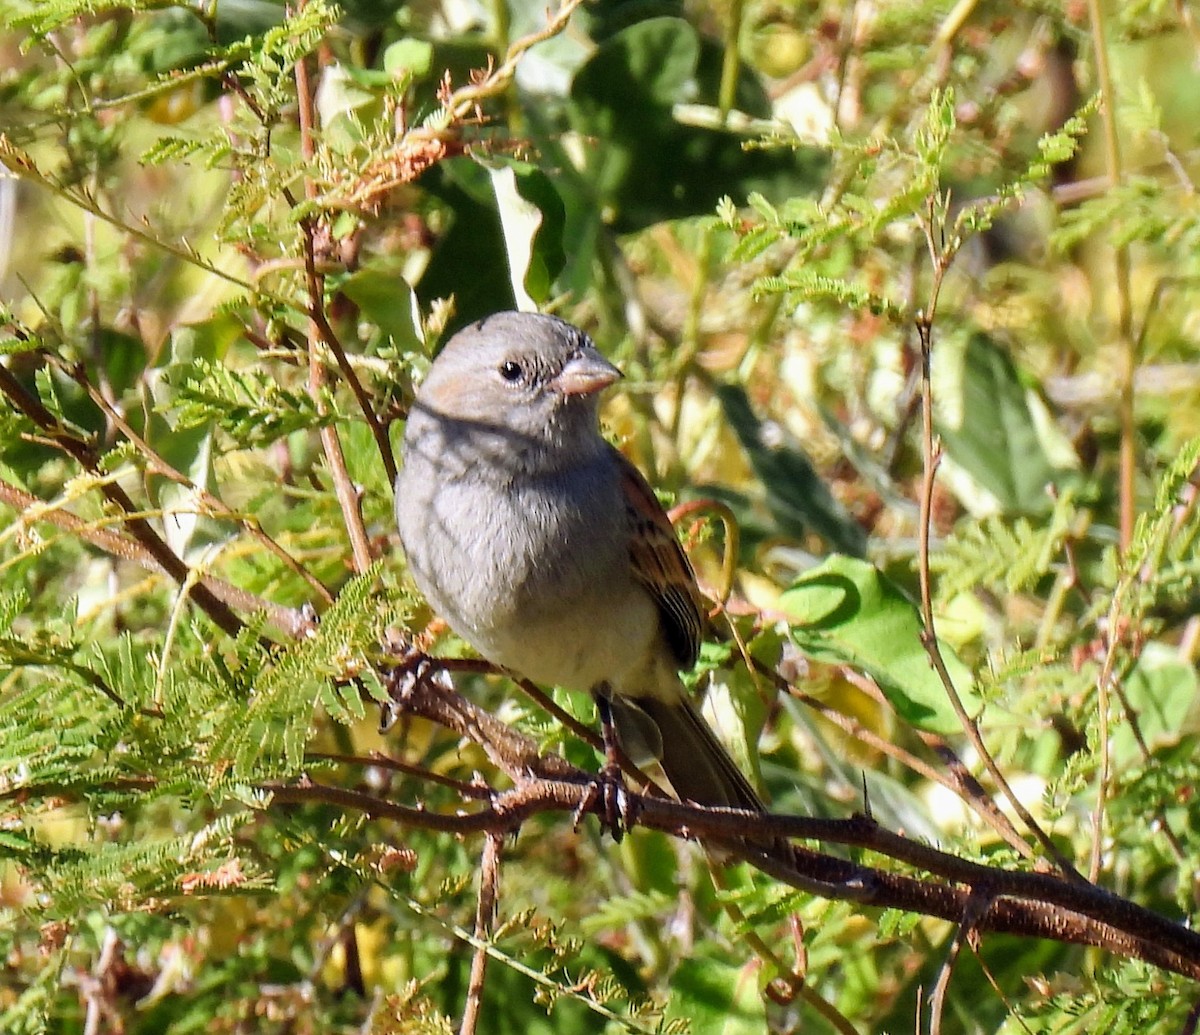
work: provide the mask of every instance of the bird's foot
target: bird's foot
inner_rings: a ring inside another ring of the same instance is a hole
[[[576,830],[586,813],[595,812],[600,820],[601,832],[609,832],[618,845],[623,839],[624,834],[632,828],[637,819],[636,803],[627,792],[620,766],[611,762],[604,765],[588,786],[587,792],[574,813],[573,824]]]
[[[385,682],[388,698],[381,703],[380,723],[379,728],[381,733],[387,732],[405,711],[409,710],[411,699],[422,689],[434,684],[448,685],[448,676],[426,653],[410,644],[406,644],[397,653],[397,662],[387,673]]]

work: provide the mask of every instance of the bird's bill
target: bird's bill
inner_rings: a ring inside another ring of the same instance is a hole
[[[595,393],[609,386],[622,377],[620,370],[610,363],[595,350],[589,348],[576,354],[569,359],[553,382],[558,391],[565,395],[582,395]]]

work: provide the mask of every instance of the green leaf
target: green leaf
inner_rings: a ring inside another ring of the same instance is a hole
[[[404,38],[389,45],[385,50],[383,56],[383,68],[390,75],[402,79],[407,78],[420,79],[428,75],[432,67],[434,48],[430,42],[413,38]]]
[[[552,280],[562,267],[564,260],[562,241],[565,207],[546,174],[527,162],[495,161],[480,161],[489,173],[499,215],[511,282],[519,310],[533,311],[550,297]]]
[[[436,299],[455,297],[455,319],[447,328],[448,333],[468,322],[501,310],[516,308],[516,303],[508,278],[495,274],[506,268],[507,258],[500,219],[486,170],[470,158],[456,158],[439,163],[423,177],[422,184],[444,204],[452,216],[449,226],[439,239],[416,289],[422,307],[428,310]],[[463,270],[480,271],[480,275],[463,276]]]
[[[918,728],[945,735],[961,730],[942,684],[931,665],[921,639],[923,625],[917,608],[902,590],[869,563],[845,556],[833,556],[800,577],[780,597],[779,606],[792,621],[791,634],[796,644],[811,658],[824,662],[849,665],[871,676],[901,717]],[[980,707],[969,669],[942,643],[942,653],[949,674],[968,714],[976,715]]]
[[[339,290],[360,307],[363,316],[378,327],[401,352],[418,351],[421,346],[420,318],[414,292],[402,275],[400,264],[380,261],[364,267],[348,277],[339,284]]]
[[[861,528],[831,494],[801,446],[779,425],[761,420],[753,413],[744,389],[736,385],[723,385],[716,390],[725,414],[767,491],[767,504],[773,516],[786,533],[798,538],[813,530],[837,551],[859,557],[866,554],[866,536]]]
[[[983,332],[975,332],[967,343],[961,386],[961,425],[952,428],[939,421],[938,430],[950,458],[995,497],[1004,511],[1043,512],[1053,503],[1045,488],[1061,481],[1063,472],[1052,465],[1039,434],[1026,389],[1006,351]]]
[[[1151,642],[1146,645],[1132,670],[1124,681],[1125,700],[1136,715],[1140,734],[1150,750],[1177,742],[1200,686],[1200,679],[1194,666],[1181,660],[1177,650],[1163,643]],[[1122,717],[1112,736],[1112,761],[1119,770],[1142,763],[1143,756],[1134,731],[1122,712]]]
[[[755,967],[747,966],[735,967],[710,958],[690,957],[679,966],[672,977],[672,995],[667,1017],[684,1017],[692,1022],[693,1031],[723,1035],[757,1035],[767,1029],[764,998],[759,994]]]
[[[607,216],[619,230],[634,230],[661,220],[711,212],[723,194],[740,198],[757,189],[775,201],[814,190],[816,165],[824,165],[825,157],[812,150],[747,151],[738,136],[724,130],[683,124],[675,119],[674,106],[693,101],[715,101],[721,73],[722,51],[679,17],[651,17],[627,26],[602,42],[575,74],[570,91],[572,127],[596,144],[588,148],[585,175]],[[770,115],[770,103],[758,79],[745,70],[737,83],[737,109],[751,115]]]
[[[120,399],[136,382],[145,368],[147,360],[146,349],[141,340],[104,326],[96,334],[96,349],[93,362],[88,364],[89,372],[93,383],[106,384],[115,398]]]

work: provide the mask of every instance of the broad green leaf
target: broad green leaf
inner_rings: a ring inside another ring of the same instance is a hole
[[[634,230],[664,219],[710,213],[724,194],[739,199],[756,190],[777,200],[813,191],[816,168],[826,161],[816,150],[746,150],[740,137],[724,130],[683,124],[675,119],[674,105],[698,102],[715,103],[721,74],[722,50],[679,17],[651,17],[625,27],[603,41],[577,71],[570,89],[572,127],[594,144],[588,148],[585,175],[600,204],[611,210],[611,221],[618,230]],[[735,107],[749,115],[770,116],[770,103],[760,82],[744,68],[737,84]]]
[[[901,717],[918,728],[945,735],[961,730],[941,681],[932,668],[921,639],[922,624],[916,605],[893,583],[869,563],[845,556],[834,556],[800,576],[780,597],[779,606],[792,621],[791,636],[801,650],[817,661],[849,665],[871,676]],[[952,681],[969,714],[976,715],[980,707],[970,671],[943,642],[941,651]]]
[[[352,274],[339,284],[339,289],[360,308],[363,316],[378,327],[392,342],[397,349],[403,351],[419,351],[421,344],[420,318],[413,290],[404,278],[397,264],[378,262],[366,266]]]
[[[1061,482],[1063,472],[1053,466],[1038,432],[1038,424],[1018,372],[1007,352],[983,332],[976,332],[967,343],[961,382],[961,424],[954,428],[938,423],[938,432],[951,459],[997,499],[1004,511],[1039,512],[1049,509],[1052,501],[1046,490],[1048,484]]]
[[[509,280],[503,273],[508,261],[501,225],[487,171],[471,158],[457,158],[439,163],[423,177],[422,184],[445,205],[452,217],[449,227],[440,237],[416,289],[422,307],[427,310],[437,298],[455,297],[455,316],[447,329],[448,333],[470,321],[498,311],[517,307]],[[464,277],[463,270],[473,271],[472,275]]]
[[[743,770],[757,775],[759,768],[756,746],[767,717],[767,711],[763,698],[751,681],[743,665],[730,669],[723,668],[715,671],[708,684],[703,703],[703,712],[710,725],[720,732],[720,738]]]
[[[389,45],[383,52],[383,68],[389,75],[399,78],[422,78],[428,75],[432,67],[434,51],[433,45],[428,41],[412,38],[403,38]]]
[[[349,70],[336,62],[323,69],[316,92],[315,101],[321,124],[327,136],[331,127],[337,124],[338,143],[345,143],[347,138],[353,139],[362,136],[356,126],[352,132],[353,116],[379,104],[376,95],[363,87]]]
[[[1182,660],[1174,648],[1158,642],[1151,642],[1146,645],[1132,670],[1124,681],[1125,699],[1137,717],[1138,730],[1150,750],[1176,742],[1182,733],[1189,711],[1195,702],[1200,681],[1194,666]],[[1113,732],[1111,746],[1113,762],[1119,769],[1140,764],[1143,758],[1134,730],[1123,713]]]
[[[146,347],[139,338],[105,327],[96,333],[96,350],[88,371],[93,383],[106,385],[116,399],[120,400],[126,391],[133,387],[146,367],[147,359]]]
[[[188,364],[198,360],[217,362],[225,357],[230,347],[241,336],[242,326],[235,317],[227,315],[216,315],[198,322],[178,325],[171,330],[169,347],[157,366],[164,367],[180,364]]]
[[[667,1017],[682,1017],[692,1021],[693,1031],[722,1035],[756,1035],[767,1030],[764,999],[759,993],[757,979],[758,968],[751,966],[734,967],[711,958],[689,957],[679,967],[672,977],[672,994]]]
[[[564,216],[563,204],[544,172],[526,163],[498,161],[480,162],[489,172],[501,225],[510,278],[518,309],[525,311],[536,311],[539,304],[549,299],[552,279],[563,265],[562,233]]]
[[[785,533],[798,538],[811,531],[816,532],[837,551],[859,557],[866,553],[866,536],[861,528],[831,494],[800,445],[780,426],[760,420],[753,412],[744,389],[735,385],[724,385],[717,390],[725,414],[767,491],[767,506]]]

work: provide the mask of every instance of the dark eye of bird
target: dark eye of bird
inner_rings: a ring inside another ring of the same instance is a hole
[[[499,372],[504,379],[509,382],[515,382],[521,378],[523,372],[521,366],[517,363],[513,361],[506,361],[499,366]]]

